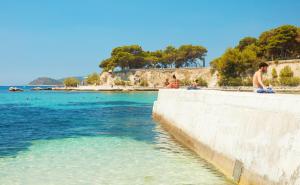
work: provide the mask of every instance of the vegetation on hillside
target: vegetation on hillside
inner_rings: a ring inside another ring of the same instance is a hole
[[[247,79],[251,77],[257,68],[258,64],[262,61],[272,60],[289,59],[296,58],[300,57],[300,28],[295,26],[289,25],[285,25],[263,32],[258,38],[250,37],[246,37],[240,40],[239,44],[235,48],[231,48],[227,49],[223,55],[219,58],[215,59],[211,62],[212,72],[217,71],[219,76],[219,85],[224,86],[237,86],[242,85]],[[293,79],[292,81],[298,81]]]
[[[204,65],[206,53],[207,53],[207,49],[205,47],[201,46],[187,45],[183,45],[178,48],[171,46],[166,47],[164,50],[150,51],[144,51],[141,46],[137,45],[132,45],[128,46],[124,46],[118,47],[113,49],[111,53],[111,57],[104,60],[100,63],[99,67],[104,69],[104,71],[112,70],[116,68],[125,69],[155,68],[169,68],[173,67],[177,68],[182,67],[190,67]]]

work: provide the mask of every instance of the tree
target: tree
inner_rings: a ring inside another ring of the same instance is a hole
[[[273,59],[292,58],[300,57],[300,28],[295,26],[289,25],[284,25],[277,28],[266,31],[261,34],[258,39],[251,37],[246,37],[240,40],[238,45],[234,48],[227,49],[224,54],[220,57],[216,59],[211,62],[212,72],[218,71],[219,77],[219,85],[236,85],[248,78],[251,77],[257,68],[258,63],[261,61]],[[287,80],[286,84],[296,84],[298,79],[291,77],[282,77],[281,79]],[[278,75],[275,69],[272,72],[273,80],[277,82],[279,81],[274,77]],[[293,72],[286,69],[282,71],[284,73]]]
[[[86,80],[87,84],[92,85],[100,85],[100,77],[97,73],[93,73],[89,75],[88,76]]]
[[[198,62],[200,59],[203,63],[203,66],[205,66],[204,61],[207,51],[207,49],[201,46],[186,45],[182,45],[179,49],[178,48],[177,55],[175,63],[175,67],[177,68],[185,66],[186,67],[193,65],[198,66]]]
[[[160,50],[156,50],[158,51],[150,52],[149,51],[145,53],[145,57],[146,65],[147,67],[151,67],[158,68],[163,67],[163,58],[162,60],[163,52]]]
[[[103,69],[105,71],[114,70],[115,67],[117,67],[117,65],[114,60],[113,58],[109,58],[104,60],[99,64],[99,67]]]
[[[64,80],[64,85],[67,87],[77,87],[78,86],[80,82],[77,78],[71,77],[67,78]]]
[[[257,41],[257,39],[253,37],[246,37],[242,39],[239,41],[238,47],[237,45],[236,48],[237,48],[241,51],[243,50],[248,46],[252,45],[252,44],[256,45]]]
[[[148,51],[144,51],[141,46],[135,45],[128,46],[123,46],[114,48],[111,53],[111,57],[102,61],[98,66],[106,71],[117,68],[119,68],[122,70],[127,69],[150,68],[161,68],[174,67],[172,66],[179,67],[187,67],[193,66],[197,67],[199,65],[199,61],[203,61],[203,67],[204,65],[204,59],[208,50],[202,46],[184,45],[177,49],[175,47],[171,46],[166,47],[164,50]]]
[[[258,41],[258,46],[260,47],[264,57],[269,60],[269,59],[273,60],[278,59],[283,59],[295,57],[300,53],[300,45],[299,47],[300,42],[296,39],[299,37],[299,28],[295,26],[289,25],[284,25],[279,27],[262,33],[259,38]]]
[[[252,46],[248,46],[242,51],[236,48],[231,48],[227,49],[225,53],[220,57],[212,61],[211,64],[212,69],[219,72],[218,73],[220,78],[219,83],[221,85],[232,85],[236,86],[237,85],[242,84],[242,78],[246,78],[250,76],[254,73],[255,70],[259,60],[257,58],[256,52],[255,50],[256,48]]]
[[[174,47],[170,45],[171,46],[167,46],[163,51],[162,59],[162,63],[163,67],[168,68],[166,67],[171,67],[171,66],[176,63],[175,62],[177,57],[177,52],[178,50]]]

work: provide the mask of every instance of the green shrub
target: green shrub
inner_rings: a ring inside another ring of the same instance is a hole
[[[287,86],[296,86],[300,85],[300,78],[298,77],[294,77],[294,74],[290,66],[285,66],[280,72],[280,77],[279,81],[280,85]]]
[[[219,85],[222,86],[241,86],[243,85],[242,80],[241,78],[234,78],[228,77],[230,78],[220,78],[220,80],[218,82]]]
[[[298,77],[284,77],[280,78],[280,84],[284,86],[296,86],[300,85],[300,78]]]
[[[115,85],[120,86],[125,86],[126,84],[126,82],[120,79],[116,79],[114,82]]]
[[[77,78],[71,77],[70,78],[66,78],[64,81],[64,85],[67,87],[77,87],[80,82]]]
[[[203,87],[207,87],[208,85],[207,81],[202,78],[203,77],[198,77],[196,80],[197,85]]]
[[[147,80],[146,79],[142,79],[140,82],[140,86],[144,87],[148,87],[148,85],[149,85]]]
[[[86,80],[87,84],[92,85],[100,85],[100,76],[96,73],[95,73],[88,75],[88,76]]]
[[[269,86],[271,83],[269,79],[263,79],[263,83],[265,86]]]
[[[182,79],[184,80],[180,80],[179,84],[180,82],[180,86],[187,86],[191,85],[191,81],[187,79]]]
[[[285,66],[280,72],[280,78],[293,77],[294,75],[294,74],[290,66]]]
[[[252,78],[248,77],[249,78],[244,78],[242,81],[242,85],[245,86],[252,86],[253,85]]]
[[[273,79],[277,79],[278,75],[276,69],[274,67],[272,70],[272,77]]]
[[[279,83],[278,79],[270,79],[269,82],[272,86],[278,86],[279,84]]]

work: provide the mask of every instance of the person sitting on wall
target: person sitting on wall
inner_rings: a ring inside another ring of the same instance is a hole
[[[263,62],[259,64],[259,70],[255,72],[255,73],[253,77],[253,84],[254,92],[259,93],[274,93],[274,92],[271,87],[266,87],[263,83],[262,77],[264,73],[267,73],[268,65],[267,63]]]
[[[200,88],[196,87],[198,86],[198,79],[196,79],[196,80],[192,82],[192,84],[186,89],[191,90],[195,90]]]
[[[175,89],[179,88],[179,80],[177,80],[176,75],[175,77],[175,73],[172,78],[173,78],[172,82],[166,87],[171,88],[177,88]]]
[[[171,83],[169,83],[169,79],[167,78],[164,83],[165,87],[169,87],[167,86]]]

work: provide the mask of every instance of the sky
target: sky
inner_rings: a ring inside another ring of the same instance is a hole
[[[206,60],[208,62],[222,54],[227,48],[235,46],[242,37],[249,36],[258,37],[261,32],[285,24],[300,26],[300,0],[250,0],[246,1],[238,0],[134,0],[13,0],[0,0],[0,85],[24,85],[38,77],[44,77],[61,78],[71,76],[84,76],[93,72],[100,72],[98,66],[101,60],[109,57],[112,48],[123,45],[139,44],[146,50],[164,49],[168,44],[177,47],[184,44],[202,45],[208,49]]]

